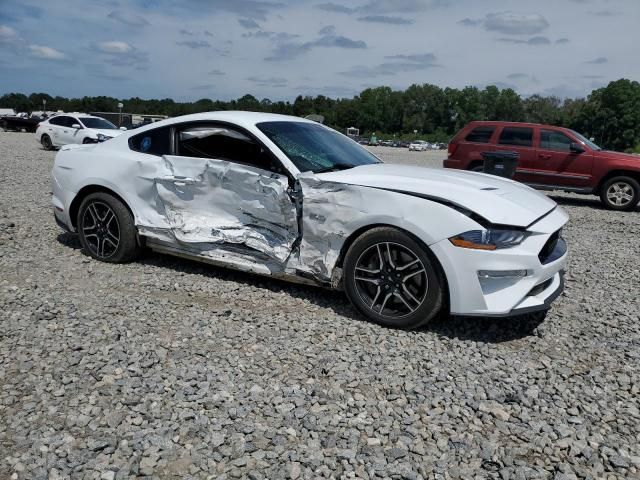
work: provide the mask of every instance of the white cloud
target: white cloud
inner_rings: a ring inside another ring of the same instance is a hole
[[[55,60],[62,60],[67,58],[65,54],[53,48],[45,46],[37,45],[29,45],[28,47],[33,57],[44,59]]]
[[[103,42],[100,42],[96,44],[98,50],[104,53],[117,54],[124,54],[129,53],[133,50],[132,46],[125,42],[119,41],[107,41]]]
[[[17,35],[16,31],[10,27],[9,27],[5,25],[0,25],[0,38],[9,38]]]
[[[0,25],[0,43],[9,42],[13,41],[13,40],[17,39],[17,32],[12,28],[5,25]]]
[[[484,24],[485,29],[511,35],[533,35],[539,33],[548,28],[549,24],[547,20],[539,14],[521,14],[509,11],[506,12],[492,13],[487,14]]]

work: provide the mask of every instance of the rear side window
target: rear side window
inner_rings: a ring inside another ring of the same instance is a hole
[[[489,143],[490,139],[493,134],[495,130],[495,126],[481,126],[475,128],[466,136],[465,141],[469,142],[480,143]]]
[[[171,154],[171,127],[162,127],[147,131],[134,136],[129,139],[129,146],[132,150],[143,153],[160,156]]]
[[[67,126],[67,122],[66,119],[70,117],[62,116],[57,116],[50,119],[48,123],[59,126]]]
[[[502,131],[498,143],[504,145],[524,146],[528,147],[532,146],[533,133],[533,129],[529,128],[515,127],[505,127]]]
[[[542,149],[566,152],[571,152],[571,139],[562,133],[557,131],[546,130],[542,129],[540,133],[540,148]]]

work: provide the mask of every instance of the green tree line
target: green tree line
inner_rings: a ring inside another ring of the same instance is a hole
[[[171,99],[142,99],[138,97],[119,99],[104,96],[76,98],[53,97],[45,93],[33,93],[29,95],[11,93],[0,96],[0,107],[29,112],[42,109],[44,99],[48,110],[93,112],[98,111],[116,111],[116,104],[121,101],[125,112],[141,114],[160,114],[172,116],[215,110],[245,110],[278,113],[300,116],[315,114],[324,116],[326,124],[343,131],[348,127],[357,127],[365,135],[376,132],[379,137],[423,138],[434,141],[446,142],[467,123],[473,120],[521,121],[565,126],[581,132],[606,148],[621,150],[637,149],[640,145],[640,82],[621,79],[593,91],[585,98],[563,100],[558,97],[535,95],[524,98],[512,89],[489,86],[483,89],[469,86],[461,89],[445,88],[430,84],[412,85],[402,92],[388,87],[367,88],[354,98],[334,99],[324,96],[298,96],[293,102],[261,100],[249,94],[235,100],[223,101],[204,98],[193,102],[176,102]]]

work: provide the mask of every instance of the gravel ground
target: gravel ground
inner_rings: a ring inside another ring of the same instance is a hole
[[[341,294],[264,279],[152,253],[130,265],[96,263],[83,254],[76,239],[55,226],[50,207],[49,173],[55,153],[41,150],[31,134],[0,133],[0,479],[249,478],[496,478],[505,479],[640,478],[640,333],[638,296],[640,212],[614,213],[600,209],[595,199],[568,195],[553,195],[572,216],[566,231],[571,253],[566,289],[542,323],[531,320],[441,319],[421,332],[392,331],[361,321]],[[379,149],[382,156],[421,162],[434,154]]]
[[[447,150],[439,150],[419,152],[413,151],[409,151],[408,148],[380,147],[367,147],[368,149],[385,162],[412,165],[424,166],[436,168],[442,168],[442,162],[447,156]]]

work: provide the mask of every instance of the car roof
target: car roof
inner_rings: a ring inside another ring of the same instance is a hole
[[[545,124],[524,122],[496,121],[489,121],[480,120],[476,121],[471,121],[468,125],[478,126],[481,125],[511,126],[536,127],[547,127],[561,129],[565,129],[565,127],[556,126],[556,125]]]
[[[178,123],[205,121],[212,121],[229,122],[247,128],[252,127],[259,123],[275,121],[296,122],[318,124],[317,122],[300,117],[262,112],[240,111],[214,111],[185,115],[171,118],[155,122],[136,129],[136,133],[157,128],[164,126],[169,126]]]

